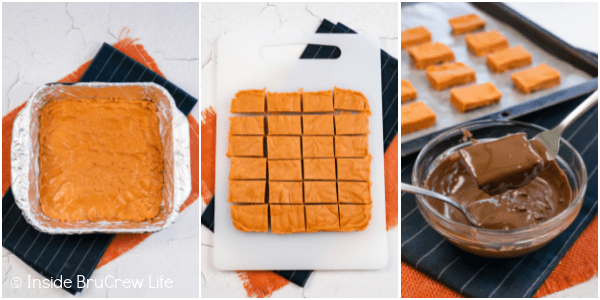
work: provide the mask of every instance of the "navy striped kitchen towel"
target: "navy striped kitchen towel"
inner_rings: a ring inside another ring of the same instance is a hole
[[[397,134],[398,128],[398,60],[381,49],[381,57],[382,105],[384,137],[384,149],[386,150],[394,138]],[[336,58],[340,56],[339,48],[334,46],[318,45],[309,44],[301,55],[300,59],[321,59]],[[351,34],[356,32],[341,23],[334,24],[325,18],[316,33],[334,33]],[[285,278],[298,285],[303,287],[312,271],[304,270],[296,271],[274,271]],[[204,226],[214,232],[214,203],[215,199],[214,196],[202,215],[201,221]]]
[[[16,205],[10,187],[3,197],[2,210],[2,230],[3,246],[35,270],[47,278],[64,280],[69,279],[74,284],[62,287],[70,293],[74,294],[81,291],[83,287],[77,284],[78,279],[86,279],[90,277],[114,236],[109,234],[65,235],[50,235],[39,232],[25,221],[20,210]],[[82,77],[80,82],[96,81],[101,82],[154,82],[166,88],[175,100],[178,107],[186,116],[199,101],[173,84],[106,43],[105,42]]]
[[[532,297],[582,232],[598,213],[598,193],[598,105],[587,112],[566,129],[562,136],[569,141],[582,157],[586,165],[588,176],[588,184],[580,213],[572,224],[567,229],[548,244],[540,249],[525,256],[507,259],[493,259],[479,257],[460,250],[452,245],[444,238],[431,228],[421,215],[417,208],[414,195],[402,192],[401,197],[401,256],[403,260],[429,276],[443,283],[466,297],[502,297],[507,298]],[[539,125],[546,128],[552,128],[558,124],[589,95],[585,95],[552,107],[518,118],[517,120]],[[417,154],[402,158],[401,177],[402,182],[411,183],[411,173]]]

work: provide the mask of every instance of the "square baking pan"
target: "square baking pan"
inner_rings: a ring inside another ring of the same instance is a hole
[[[12,190],[16,203],[23,213],[25,220],[39,231],[50,234],[120,233],[139,233],[154,232],[164,229],[174,222],[178,215],[181,206],[189,196],[191,187],[189,125],[186,117],[178,110],[172,96],[162,87],[153,83],[50,83],[40,87],[34,92],[24,108],[14,120],[11,149],[11,176]],[[158,215],[152,219],[140,222],[126,221],[60,221],[47,216],[41,211],[39,188],[39,137],[40,113],[45,104],[52,100],[74,99],[84,99],[109,98],[124,100],[141,99],[154,102],[158,111],[160,137],[163,149],[164,174],[163,198]]]
[[[432,42],[438,41],[448,45],[455,51],[456,61],[465,63],[477,71],[477,83],[493,82],[503,94],[500,103],[460,114],[448,101],[450,89],[438,92],[431,88],[423,70],[418,70],[413,67],[406,51],[402,50],[402,78],[410,80],[419,93],[416,101],[422,101],[435,111],[438,120],[436,126],[401,136],[401,156],[405,157],[419,151],[431,140],[441,133],[451,128],[455,128],[472,121],[483,120],[513,119],[590,93],[598,88],[598,63],[597,56],[571,46],[502,3],[402,3],[402,30],[423,25],[432,32]],[[453,36],[447,20],[453,17],[474,13],[487,21],[485,31],[496,29],[509,38],[510,48],[520,44],[533,55],[533,63],[529,66],[498,74],[489,71],[485,63],[485,57],[478,57],[468,52],[464,40],[464,34]],[[561,72],[561,84],[555,87],[525,95],[521,94],[509,79],[512,73],[536,66],[541,63],[547,63]]]

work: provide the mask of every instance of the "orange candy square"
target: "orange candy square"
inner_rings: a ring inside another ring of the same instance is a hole
[[[482,84],[460,88],[455,88],[450,91],[450,102],[455,106],[458,111],[463,112],[477,108],[490,105],[499,102],[502,96],[502,95],[492,83],[488,82]]]
[[[267,136],[267,141],[268,159],[297,159],[301,158],[300,136]]]
[[[265,113],[265,89],[259,90],[244,90],[237,92],[234,99],[232,99],[231,110],[232,113]]]
[[[334,112],[333,103],[333,97],[331,89],[326,91],[310,92],[302,92],[303,112]]]
[[[333,115],[329,114],[325,114],[323,115],[302,115],[303,130],[303,134],[308,135],[334,135],[334,126]]]
[[[417,98],[417,92],[411,83],[407,80],[402,79],[401,82],[401,103],[404,103],[413,100]]]
[[[236,157],[232,157],[231,160],[229,179],[266,179],[266,158],[256,158]]]
[[[486,63],[490,69],[497,73],[503,72],[524,66],[532,64],[532,56],[529,52],[519,45],[515,47],[503,50],[498,51],[487,56]]]
[[[337,203],[336,181],[304,181],[305,199],[305,203]]]
[[[302,182],[287,182],[269,181],[269,203],[288,204],[303,204],[303,186]]]
[[[301,112],[301,103],[300,92],[282,93],[277,93],[267,92],[267,112]]]
[[[363,205],[339,204],[340,223],[341,231],[360,231],[364,230],[368,227],[371,217],[371,205]]]
[[[270,204],[271,228],[272,233],[279,234],[283,234],[301,232],[306,232],[305,224],[304,205],[288,205]]]
[[[362,136],[335,136],[335,157],[363,157],[368,155],[368,136],[364,135]]]
[[[413,47],[408,50],[410,57],[414,65],[418,69],[424,69],[428,66],[446,62],[454,61],[455,57],[453,52],[450,47],[441,43],[437,42],[435,43],[426,43]]]
[[[312,159],[304,158],[304,178],[311,180],[336,180],[335,159],[331,158],[317,159]]]
[[[461,85],[476,81],[476,71],[461,62],[454,62],[436,66],[431,66],[427,67],[426,72],[427,78],[431,85],[435,90],[440,91],[457,85]]]
[[[402,106],[401,107],[401,135],[407,134],[433,126],[436,122],[436,115],[425,103],[421,102],[415,102]]]
[[[343,89],[334,87],[334,109],[338,110],[361,111],[370,111],[367,99],[361,92],[348,89]]]
[[[514,83],[523,93],[528,94],[534,91],[545,89],[555,86],[560,84],[560,73],[555,69],[543,63],[539,65],[539,66],[522,71],[512,74],[511,78]]]
[[[268,132],[269,135],[301,135],[302,130],[301,125],[301,116],[279,115],[273,116],[267,116]]]
[[[370,181],[370,167],[371,157],[357,158],[337,158],[337,172],[339,180],[351,180]]]
[[[369,122],[368,115],[365,113],[352,114],[348,113],[342,113],[334,116],[335,120],[335,126],[336,134],[339,135],[365,134],[369,134]]]
[[[305,205],[306,217],[306,232],[330,231],[334,231],[336,232],[340,230],[338,211],[338,205]]]
[[[231,205],[230,208],[231,215],[234,227],[239,230],[243,232],[268,232],[268,204],[258,204],[256,205]]]
[[[302,169],[301,160],[268,160],[269,178],[271,180],[296,181],[302,180]]]
[[[229,180],[229,189],[228,202],[233,203],[265,203],[266,180]]]
[[[413,46],[427,42],[431,42],[431,34],[424,26],[417,27],[408,29],[401,32],[401,50],[406,49]]]
[[[230,117],[230,128],[229,135],[265,135],[264,120],[264,116],[250,116],[248,117]]]
[[[229,136],[229,140],[227,156],[229,157],[234,156],[245,156],[260,157],[264,157],[263,136]]]
[[[460,16],[453,18],[448,21],[453,30],[453,34],[457,35],[473,31],[484,28],[487,23],[477,15],[475,14],[466,15]]]
[[[339,203],[369,204],[372,204],[370,189],[370,183],[366,182],[348,182],[338,181],[338,199]]]
[[[324,157],[334,157],[334,141],[333,136],[303,136],[302,139],[303,157],[313,158]]]
[[[467,47],[469,51],[479,57],[501,50],[509,48],[509,44],[507,38],[502,35],[501,33],[496,30],[491,31],[471,34],[465,36]]]

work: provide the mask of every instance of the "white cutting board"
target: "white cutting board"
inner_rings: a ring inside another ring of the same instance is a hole
[[[380,56],[379,40],[373,36],[361,34],[226,34],[219,39],[218,52],[216,113],[217,118],[216,165],[215,184],[214,265],[222,270],[307,270],[376,269],[383,268],[387,261],[383,143]],[[334,86],[361,91],[368,99],[372,115],[369,119],[369,151],[373,157],[371,168],[372,219],[365,231],[353,232],[329,232],[282,234],[262,233],[244,233],[233,227],[228,200],[228,181],[230,161],[227,157],[229,122],[231,100],[239,90],[267,88],[270,92],[291,92],[303,87],[305,91],[331,90]],[[341,51],[341,56],[337,59],[262,58],[260,54],[265,46],[304,44],[336,45]]]

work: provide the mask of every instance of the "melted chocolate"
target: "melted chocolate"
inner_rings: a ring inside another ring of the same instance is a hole
[[[429,175],[425,181],[424,187],[447,196],[466,207],[480,223],[478,227],[500,230],[507,230],[526,227],[550,219],[567,208],[571,202],[571,189],[566,176],[555,161],[548,162],[546,167],[533,179],[527,184],[517,189],[506,191],[493,197],[478,188],[477,184],[460,160],[459,153],[455,152],[442,159]],[[471,225],[457,209],[438,200],[429,200],[430,204],[444,216],[461,223]]]

